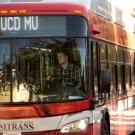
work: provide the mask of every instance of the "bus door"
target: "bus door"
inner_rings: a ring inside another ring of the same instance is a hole
[[[99,42],[95,41],[97,40],[92,40],[91,43],[92,50],[93,64],[93,77],[94,77],[93,81],[92,85],[93,83],[93,90],[95,91],[93,91],[96,101],[98,101],[98,104],[103,104],[105,100],[105,95],[103,91],[103,90],[100,89],[100,69],[106,69],[107,64],[103,61],[102,61],[102,57],[103,59],[104,57],[102,54],[101,47],[99,47]],[[103,62],[101,65],[100,62],[101,61]]]
[[[91,43],[91,50],[92,54],[91,52],[92,56],[91,54],[93,64],[92,69],[93,73],[92,71],[93,80],[92,78],[92,82],[93,96],[95,97],[93,97],[96,102],[96,108],[95,106],[93,117],[96,115],[100,114],[101,112],[101,115],[103,110],[102,106],[104,105],[105,101],[105,94],[101,92],[100,87],[100,70],[99,55],[99,51],[98,42],[95,40],[91,40],[90,45]],[[102,131],[102,119],[100,119],[100,123],[98,123],[94,124],[93,129],[94,134],[97,135],[95,134],[100,134]]]

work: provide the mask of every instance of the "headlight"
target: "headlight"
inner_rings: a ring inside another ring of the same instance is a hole
[[[87,118],[82,119],[77,121],[75,121],[64,126],[62,128],[60,131],[62,133],[73,133],[85,131],[87,128],[89,123],[89,119]]]

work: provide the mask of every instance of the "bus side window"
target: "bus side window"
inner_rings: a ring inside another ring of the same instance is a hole
[[[91,41],[92,52],[93,62],[93,72],[92,72],[94,77],[93,78],[93,83],[92,83],[94,91],[93,89],[93,91],[95,99],[98,101],[99,97],[99,82],[98,84],[99,80],[98,75],[99,74],[98,69],[98,57],[97,42],[95,41]]]
[[[114,45],[109,45],[109,43],[107,47],[108,55],[108,62],[109,68],[111,75],[111,79],[110,94],[111,99],[112,98],[116,97],[117,93],[116,88],[116,79],[117,81],[116,76],[116,49]]]
[[[130,51],[125,49],[124,55],[125,61],[125,86],[127,91],[131,90],[132,81],[131,78],[131,56]]]
[[[92,50],[91,55],[93,64],[93,68],[92,66],[93,70],[92,75],[93,73],[92,77],[93,75],[93,83],[92,81],[93,89],[93,93],[96,100],[99,101],[100,98],[101,100],[101,97],[99,93],[99,87],[100,89],[99,84],[100,80],[99,79],[99,59],[98,46],[98,42],[93,40],[91,42],[91,46]]]
[[[99,66],[100,70],[108,69],[108,65],[107,52],[107,48],[106,43],[102,42],[99,42],[99,59],[100,65],[99,63],[100,68]],[[102,92],[101,96],[102,94],[102,98],[104,98],[109,99],[110,97],[110,93],[105,93],[104,90],[103,90],[100,88]]]
[[[135,85],[135,52],[132,52],[131,55],[131,60],[132,58],[131,63],[131,67],[132,73],[131,71],[132,77],[132,83],[134,87]]]
[[[103,69],[107,69],[107,53],[106,46],[104,42],[100,42],[99,45],[99,50],[100,54],[99,52],[100,62],[100,68]]]
[[[117,81],[118,85],[118,89],[117,87],[118,91],[118,93],[121,94],[126,92],[125,87],[125,72],[124,57],[124,52],[123,48],[119,47],[117,49],[117,79],[118,83]]]

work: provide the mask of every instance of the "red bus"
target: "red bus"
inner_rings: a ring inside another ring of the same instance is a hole
[[[109,19],[90,10],[83,5],[72,3],[54,3],[14,3],[0,4],[0,135],[60,135],[64,134],[73,135],[110,135],[108,134],[123,135],[133,133],[135,124],[134,112],[135,98],[134,88],[135,80],[135,48],[129,39],[131,36],[127,33],[122,25],[118,25],[110,20],[110,16],[108,15]],[[54,71],[59,65],[59,60],[57,60],[57,52],[61,49],[66,49],[68,62],[77,67],[78,71],[76,76],[80,77],[78,81],[75,77],[75,75],[66,73],[67,77],[58,74],[59,70]],[[71,83],[64,81],[62,80],[72,80]],[[48,76],[52,76],[52,80],[48,80]]]

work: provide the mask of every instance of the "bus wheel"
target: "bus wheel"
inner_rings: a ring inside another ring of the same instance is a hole
[[[104,119],[103,122],[103,126],[102,131],[102,135],[110,135],[109,130],[109,128],[106,121]]]

